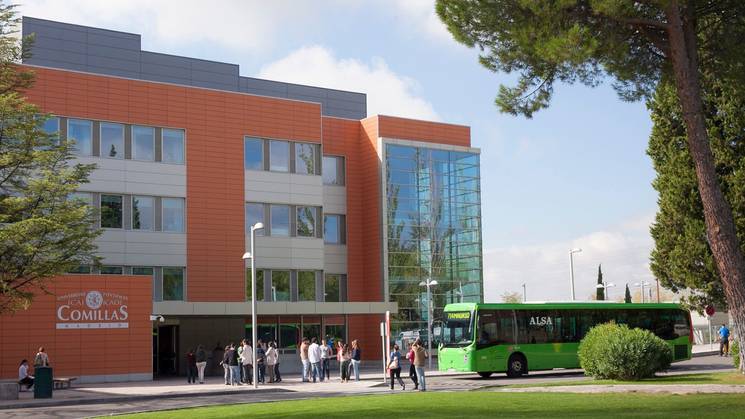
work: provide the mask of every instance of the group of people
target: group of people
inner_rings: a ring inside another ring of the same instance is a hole
[[[27,390],[29,390],[33,387],[35,378],[31,373],[30,375],[28,359],[23,359],[19,366],[19,382],[18,380],[19,385],[23,386],[25,385]],[[34,363],[33,365],[35,369],[41,367],[49,367],[49,359],[48,355],[45,351],[44,347],[40,347],[34,358]]]
[[[306,338],[301,342],[299,354],[302,365],[302,382],[315,382],[319,381],[330,380],[331,373],[330,364],[332,359],[336,359],[339,365],[340,371],[340,378],[342,382],[348,382],[354,372],[355,380],[359,382],[359,369],[361,358],[361,349],[358,340],[353,340],[350,345],[346,344],[342,341],[338,340],[335,345],[331,339],[321,339],[320,343],[316,337],[310,339]],[[334,354],[334,345],[336,348],[336,354]]]
[[[426,391],[426,385],[424,365],[428,355],[422,344],[421,340],[418,338],[410,347],[406,355],[406,359],[410,362],[409,376],[414,385],[414,390]],[[394,343],[393,350],[389,355],[388,362],[388,369],[390,377],[390,389],[394,390],[394,378],[396,378],[403,391],[406,386],[400,376],[402,365],[402,355],[400,352],[400,347]]]
[[[257,384],[281,382],[279,352],[274,341],[266,343],[261,340],[257,342],[255,363],[253,357],[253,349],[249,341],[243,339],[239,346],[232,343],[225,347],[223,358],[220,364],[223,368],[225,385],[236,385],[253,384],[253,369],[257,367]],[[203,375],[204,367],[199,372],[199,382],[203,383]],[[197,362],[199,349],[193,358]],[[188,381],[193,379],[190,371]],[[187,360],[192,363],[188,353]]]

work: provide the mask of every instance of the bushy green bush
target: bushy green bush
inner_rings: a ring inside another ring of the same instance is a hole
[[[735,368],[738,369],[740,368],[740,357],[739,344],[737,340],[734,340],[732,343],[729,351],[734,363]]]
[[[654,376],[656,372],[664,371],[669,367],[672,361],[672,351],[667,343],[649,331],[638,329],[630,329],[625,325],[620,325],[613,323],[607,323],[592,328],[580,343],[578,352],[580,363],[586,374],[601,379],[637,380]]]

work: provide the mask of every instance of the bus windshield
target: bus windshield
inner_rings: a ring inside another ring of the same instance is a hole
[[[466,346],[472,343],[472,312],[462,311],[464,312],[446,312],[445,315],[446,319],[443,330],[442,342],[445,347]]]

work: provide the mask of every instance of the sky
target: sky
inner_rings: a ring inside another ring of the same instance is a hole
[[[602,265],[605,280],[617,286],[609,290],[611,298],[622,296],[624,284],[654,279],[649,270],[649,254],[653,244],[648,230],[657,209],[657,196],[651,185],[655,173],[645,152],[652,123],[644,103],[622,102],[607,82],[596,88],[573,85],[557,85],[551,106],[530,119],[501,114],[493,103],[500,84],[512,85],[516,75],[491,72],[478,63],[478,52],[454,41],[435,13],[433,0],[282,0],[264,1],[230,0],[197,1],[117,0],[19,0],[22,15],[142,34],[142,48],[146,50],[238,64],[242,75],[367,93],[368,115],[383,114],[470,125],[473,146],[481,149],[481,172],[485,302],[497,302],[505,292],[521,292],[525,283],[528,300],[569,300],[569,249],[580,248],[584,251],[573,256],[577,300],[594,296],[598,265]]]

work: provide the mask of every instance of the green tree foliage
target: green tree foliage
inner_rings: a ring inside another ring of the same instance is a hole
[[[632,299],[630,290],[628,285],[627,283],[625,289],[625,293],[624,302],[627,303],[632,303]]]
[[[601,301],[605,300],[605,289],[603,288],[598,288],[600,287],[596,288],[596,300]],[[599,264],[598,268],[598,272],[597,285],[603,286],[604,285],[603,281],[603,277],[601,267]]]
[[[29,305],[36,289],[43,288],[50,278],[65,272],[77,265],[96,261],[94,239],[99,233],[93,226],[93,215],[90,207],[79,199],[68,199],[81,183],[86,182],[93,165],[70,165],[72,144],[42,130],[42,124],[46,118],[36,106],[25,101],[22,92],[33,84],[33,74],[28,70],[19,68],[16,64],[27,55],[31,39],[27,37],[19,43],[14,31],[19,21],[13,6],[0,4],[0,313],[14,311]]]
[[[708,303],[724,308],[727,304],[722,283],[707,239],[703,205],[699,194],[694,165],[686,146],[686,132],[674,87],[669,82],[660,85],[653,99],[647,103],[652,113],[653,125],[648,151],[657,173],[653,186],[659,192],[659,210],[651,230],[656,245],[652,253],[651,269],[664,287],[673,291],[692,290],[684,299],[691,308],[701,312]],[[719,179],[726,197],[732,207],[741,248],[745,251],[745,156],[745,91],[742,85],[729,83],[712,75],[703,77],[705,89],[704,101],[707,118],[707,129]]]
[[[580,363],[586,374],[601,379],[637,380],[652,377],[658,372],[666,370],[672,362],[672,352],[669,345],[663,340],[648,331],[637,328],[630,329],[625,325],[619,325],[611,322],[593,327],[581,341],[578,350],[578,355]]]

